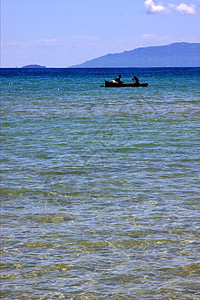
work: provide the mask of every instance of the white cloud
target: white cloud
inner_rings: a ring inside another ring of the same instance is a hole
[[[17,47],[26,46],[30,43],[24,41],[20,41],[12,40],[5,43],[6,46]]]
[[[153,0],[146,0],[144,3],[147,10],[147,13],[152,14],[169,13],[174,10],[180,13],[185,14],[196,14],[195,7],[192,3],[190,6],[184,3],[182,3],[179,5],[172,4],[168,4],[168,6],[165,6],[161,4],[155,4]]]
[[[86,35],[82,36],[77,35],[73,35],[72,38],[73,40],[80,41],[86,41],[86,42],[90,41],[94,41],[99,40],[99,38],[95,36],[90,36]]]
[[[161,5],[157,5],[152,1],[154,0],[146,0],[144,3],[147,10],[147,13],[153,14],[160,13],[164,12],[166,9],[163,5],[159,4]]]
[[[58,40],[56,39],[37,39],[39,40],[23,41],[19,41],[13,40],[6,43],[6,45],[15,47],[19,47],[26,46],[28,47],[35,46],[48,44],[46,45],[53,45],[58,43]]]
[[[45,43],[49,44],[53,43],[57,43],[59,41],[56,39],[39,39],[35,42],[38,43]]]
[[[99,42],[99,37],[87,35],[72,35],[67,41],[67,45],[70,47],[75,47],[82,48],[89,47],[93,47],[93,46],[98,44]]]
[[[145,45],[152,45],[152,41],[154,45],[159,45],[165,43],[165,44],[168,43],[172,43],[173,41],[173,39],[171,35],[158,35],[151,33],[145,33],[140,36],[142,43],[145,43]],[[141,45],[141,42],[140,43]]]
[[[156,35],[155,34],[151,34],[145,33],[147,34],[143,34],[140,36],[144,39],[152,39],[156,38]]]
[[[183,3],[179,5],[174,8],[179,12],[183,14],[194,14],[195,12],[195,7],[194,5],[188,6],[187,4]]]

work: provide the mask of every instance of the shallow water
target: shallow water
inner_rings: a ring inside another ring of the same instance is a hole
[[[50,69],[38,70],[16,69],[1,69],[1,96],[2,100],[1,143],[1,169],[2,267],[2,281],[1,294],[3,299],[199,299],[199,147],[199,130],[200,68],[156,68],[130,69]],[[148,88],[103,88],[99,86],[106,80],[113,79],[121,73],[123,81],[130,82],[133,75],[137,74],[141,82],[149,82]]]

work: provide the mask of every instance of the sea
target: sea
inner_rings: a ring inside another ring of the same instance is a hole
[[[200,153],[199,131],[200,109],[200,68],[112,68],[84,69],[62,68],[30,69],[1,69],[1,265],[1,299],[37,299],[102,300],[135,299],[140,300],[153,299],[200,299],[200,241],[199,237],[200,217],[200,183],[199,179]],[[112,88],[101,87],[105,80],[115,79],[120,73],[124,82],[131,82],[135,74],[141,82],[148,82],[148,87],[130,87]]]

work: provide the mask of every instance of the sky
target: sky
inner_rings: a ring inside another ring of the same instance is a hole
[[[163,0],[159,1],[155,0],[1,0],[1,67],[19,67],[30,64],[37,64],[49,67],[68,67],[72,65],[79,64],[91,59],[110,53],[119,53],[141,47],[164,45],[176,42],[183,42],[200,43],[200,0],[173,0],[167,1]]]

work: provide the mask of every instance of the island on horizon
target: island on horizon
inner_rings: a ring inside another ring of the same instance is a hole
[[[43,69],[47,67],[45,66],[43,66],[35,64],[32,64],[24,66],[21,68],[32,68],[30,69],[35,68],[33,69],[38,68],[42,68]]]

